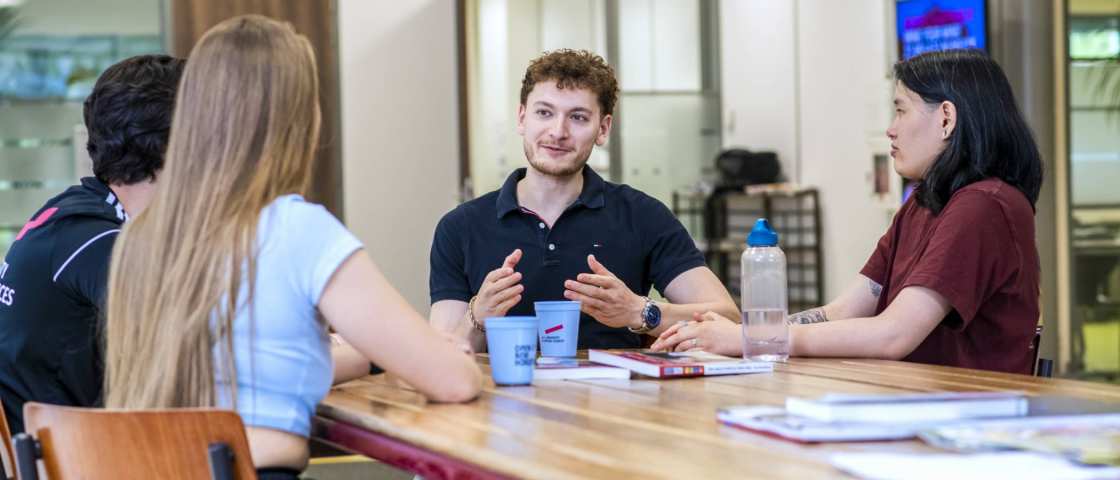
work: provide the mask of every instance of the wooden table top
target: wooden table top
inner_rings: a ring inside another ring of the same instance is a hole
[[[637,376],[627,379],[537,381],[532,387],[495,387],[491,382],[478,399],[466,404],[432,404],[414,391],[381,376],[361,379],[335,387],[319,408],[319,416],[357,426],[504,475],[522,478],[847,478],[828,464],[828,454],[845,451],[912,452],[936,451],[918,441],[907,441],[804,445],[750,433],[719,424],[714,416],[719,407],[746,404],[783,405],[787,396],[813,397],[829,393],[892,393],[979,390],[1020,390],[1032,394],[1059,395],[1120,403],[1120,387],[1071,380],[1043,378],[891,361],[832,359],[794,359],[777,365],[773,373],[660,380]],[[488,374],[485,355],[478,358]]]

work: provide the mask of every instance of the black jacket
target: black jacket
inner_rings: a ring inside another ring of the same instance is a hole
[[[33,401],[62,405],[93,406],[100,404],[103,365],[99,337],[112,246],[127,216],[117,198],[106,185],[94,178],[88,177],[49,201],[32,217],[15,238],[0,268],[0,400],[14,435],[24,430],[22,409],[24,402]]]

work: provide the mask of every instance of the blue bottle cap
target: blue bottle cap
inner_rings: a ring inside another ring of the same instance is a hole
[[[770,247],[778,245],[778,234],[771,227],[767,219],[761,218],[756,221],[754,226],[747,238],[747,243],[749,247]]]

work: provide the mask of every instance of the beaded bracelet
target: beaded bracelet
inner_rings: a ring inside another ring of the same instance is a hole
[[[477,295],[470,299],[468,306],[468,317],[471,324],[474,328],[480,332],[485,333],[485,328],[476,318],[473,311],[473,307],[477,298]]]

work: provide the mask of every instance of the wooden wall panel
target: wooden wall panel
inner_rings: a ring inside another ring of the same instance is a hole
[[[324,205],[339,218],[343,218],[341,151],[340,129],[339,68],[338,64],[336,6],[335,0],[170,0],[170,51],[172,55],[186,57],[195,43],[209,28],[230,17],[245,14],[260,14],[276,19],[290,22],[299,33],[306,35],[315,49],[320,83],[320,101],[322,113],[322,128],[320,138],[320,149],[314,165],[310,200]]]

